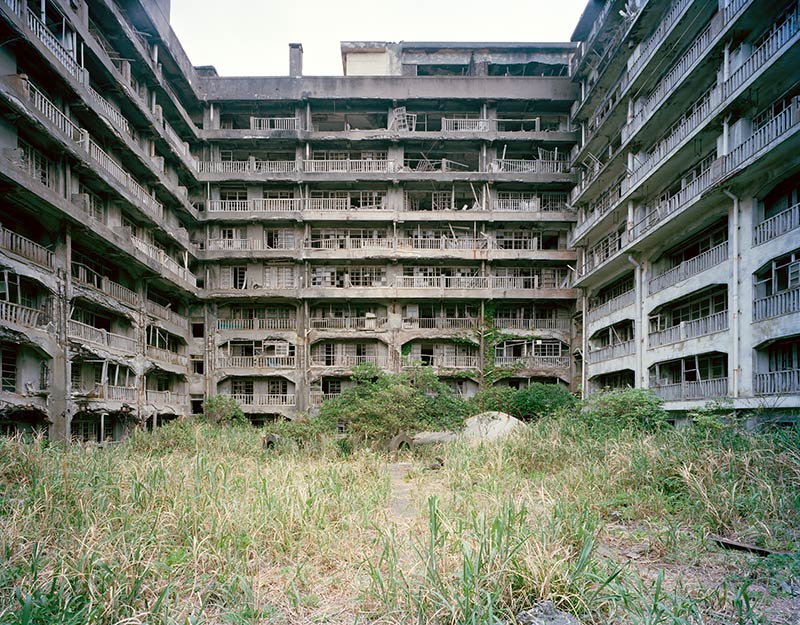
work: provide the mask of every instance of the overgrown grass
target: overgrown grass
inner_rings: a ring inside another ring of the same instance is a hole
[[[473,446],[461,442],[415,456],[405,482],[415,517],[392,516],[393,491],[384,456],[363,450],[343,459],[335,446],[317,445],[311,449],[263,451],[256,429],[186,422],[171,424],[154,433],[140,433],[118,446],[90,449],[0,440],[0,623],[81,623],[508,623],[515,612],[545,598],[588,623],[674,624],[683,623],[790,623],[797,600],[786,593],[800,572],[797,544],[800,510],[800,431],[787,430],[748,434],[728,427],[717,430],[624,427],[597,429],[588,420],[568,415],[543,419],[503,442]],[[704,537],[710,530],[791,554],[766,558],[719,550]],[[445,459],[440,471],[426,469],[431,452]]]

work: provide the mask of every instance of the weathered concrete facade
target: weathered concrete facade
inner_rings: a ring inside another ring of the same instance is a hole
[[[800,158],[797,151],[800,122],[800,82],[796,67],[800,60],[798,3],[739,0],[704,2],[677,0],[670,2],[626,2],[590,3],[573,38],[581,45],[571,64],[571,74],[582,90],[571,117],[581,127],[581,140],[571,160],[581,179],[570,197],[580,216],[570,241],[580,254],[576,286],[581,289],[584,321],[584,392],[621,385],[653,388],[673,410],[690,409],[721,397],[737,408],[794,417],[800,404],[800,264]]]
[[[390,372],[418,363],[431,365],[459,393],[476,391],[488,368],[508,368],[505,385],[544,380],[589,392],[605,386],[651,386],[679,411],[723,395],[742,408],[790,410],[799,405],[800,239],[798,157],[797,2],[782,7],[760,0],[589,3],[570,44],[343,42],[344,77],[303,77],[301,44],[291,44],[289,77],[220,78],[212,67],[193,68],[168,24],[169,1],[3,0],[0,4],[0,138],[3,197],[0,237],[0,425],[7,431],[45,426],[54,438],[117,439],[130,427],[199,411],[204,398],[215,393],[233,394],[254,422],[311,411],[348,384],[353,365],[370,361]],[[488,325],[501,332],[501,340],[486,342]]]

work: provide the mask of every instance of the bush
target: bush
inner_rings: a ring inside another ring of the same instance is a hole
[[[232,423],[241,424],[246,424],[248,421],[244,413],[239,405],[233,397],[222,395],[216,395],[210,397],[203,402],[203,414],[205,419],[212,422],[222,424]]]
[[[634,389],[631,388],[611,391],[593,395],[583,402],[579,415],[591,428],[617,430],[631,428],[641,428],[647,430],[654,430],[666,423],[667,414],[662,407],[662,401],[648,389]]]
[[[502,411],[522,420],[533,420],[550,415],[560,410],[573,408],[577,402],[566,387],[559,384],[532,383],[526,388],[517,390],[507,387],[493,387],[480,391],[472,400],[475,411],[480,412],[488,410]]]

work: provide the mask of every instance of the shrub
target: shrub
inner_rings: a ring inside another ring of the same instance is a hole
[[[526,420],[534,420],[554,413],[560,410],[572,408],[576,405],[576,400],[565,386],[554,384],[533,383],[526,388],[517,390],[507,387],[493,387],[481,391],[473,398],[472,403],[476,411],[495,410],[505,412],[519,419]]]
[[[666,413],[662,407],[662,401],[657,396],[647,389],[620,389],[593,395],[583,402],[579,415],[591,428],[616,430],[631,428],[642,428],[648,430],[655,430],[666,422]]]
[[[234,423],[243,424],[247,423],[247,419],[239,405],[233,397],[222,395],[216,395],[210,397],[203,402],[203,414],[205,419],[219,424]]]

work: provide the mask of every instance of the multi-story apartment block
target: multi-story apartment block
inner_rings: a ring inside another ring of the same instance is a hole
[[[4,189],[0,215],[0,426],[5,430],[47,428],[52,438],[117,439],[133,424],[154,427],[167,418],[199,411],[206,396],[231,394],[254,422],[311,412],[349,384],[353,366],[368,361],[392,373],[417,364],[430,365],[458,392],[469,396],[490,378],[516,387],[537,380],[566,384],[585,393],[607,386],[650,386],[678,411],[717,397],[732,397],[737,408],[799,406],[800,237],[798,156],[797,1],[780,7],[767,0],[590,2],[575,32],[573,44],[343,42],[343,77],[304,77],[301,45],[291,43],[289,77],[226,78],[210,67],[192,67],[166,20],[169,0],[1,0],[0,5],[0,180]]]
[[[577,285],[582,291],[584,392],[627,385],[652,388],[672,410],[691,409],[711,399],[726,398],[737,408],[796,413],[800,402],[800,197],[800,159],[798,155],[800,120],[800,19],[797,2],[742,0],[648,2],[590,3],[573,36],[580,46],[569,71],[581,90],[571,114],[582,135],[571,162],[581,176],[569,200],[579,213],[570,243],[579,253]]]

